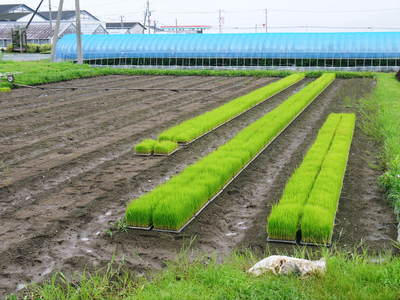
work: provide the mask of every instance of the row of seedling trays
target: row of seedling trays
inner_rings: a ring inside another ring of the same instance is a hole
[[[297,243],[307,245],[331,245],[335,218],[342,187],[355,124],[355,114],[330,114],[328,118],[320,130],[314,143],[307,153],[302,163],[295,171],[287,183],[278,204],[274,206],[267,220],[267,226],[268,240],[276,242]]]
[[[205,206],[218,196],[225,187],[231,182],[288,126],[300,115],[305,108],[313,102],[335,79],[335,74],[327,73],[312,82],[271,111],[242,130],[228,142],[195,163],[187,167],[180,173],[154,189],[129,203],[126,210],[126,220],[129,226],[136,229],[151,229],[160,231],[179,232],[192,221]],[[166,134],[160,135],[160,140],[164,136],[174,136],[168,129]],[[205,121],[214,118],[199,119]],[[176,136],[181,136],[177,129]],[[184,131],[184,136],[189,137],[189,135]],[[178,141],[184,141],[186,139],[179,139]]]
[[[299,73],[291,75],[253,91],[243,96],[234,99],[225,104],[203,114],[183,122],[162,132],[158,137],[157,140],[149,139],[144,140],[135,146],[135,154],[148,156],[151,155],[171,155],[181,148],[181,146],[189,144],[221,126],[245,113],[249,110],[262,103],[293,85],[304,79],[305,73]]]

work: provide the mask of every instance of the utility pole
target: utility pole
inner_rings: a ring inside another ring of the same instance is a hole
[[[121,30],[125,29],[124,28],[123,20],[124,16],[121,15],[120,18],[120,22]]]
[[[156,27],[157,23],[155,19],[153,22],[154,29],[153,30],[153,34],[157,33],[156,32]]]
[[[265,32],[268,32],[268,9],[265,9]]]
[[[178,20],[176,17],[175,22],[175,32],[177,35],[178,31]]]
[[[55,54],[56,48],[58,41],[58,37],[62,13],[64,0],[60,0],[59,3],[58,9],[57,18],[55,29],[53,35],[52,46],[51,55],[51,59],[54,63],[55,59]]]
[[[76,37],[77,57],[77,63],[79,64],[83,64],[83,57],[82,46],[81,29],[81,25],[80,6],[80,0],[75,0],[75,4],[76,24]]]
[[[53,28],[52,23],[52,11],[51,4],[51,0],[49,0],[49,14],[50,30],[54,29]]]
[[[151,32],[150,25],[151,27],[151,22],[150,18],[151,14],[149,0],[147,0],[146,5],[146,9],[144,15],[144,26],[146,26],[146,21],[147,23],[148,34],[152,33]]]
[[[219,33],[222,33],[222,25],[223,21],[222,16],[222,11],[223,10],[219,9]]]

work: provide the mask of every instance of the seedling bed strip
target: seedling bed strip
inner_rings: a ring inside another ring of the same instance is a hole
[[[179,150],[180,150],[181,147],[177,146],[179,147],[169,153],[165,154],[161,153],[153,153],[154,156],[170,156]]]
[[[314,243],[310,242],[304,242],[300,241],[299,245],[310,246],[324,247],[328,247],[328,248],[332,246],[333,234],[332,235],[332,236],[327,244]],[[287,240],[271,239],[267,237],[267,242],[287,243],[288,244],[298,244],[295,242]],[[333,228],[335,228],[334,224],[339,206],[340,198],[339,199],[337,202],[337,206],[334,219],[333,220]],[[339,195],[343,194],[342,193],[343,187],[344,184],[342,183]],[[348,164],[348,160],[347,162],[345,168],[344,174],[346,174]],[[349,161],[350,155],[351,147],[350,147],[348,155],[348,159]],[[356,127],[354,127],[354,131],[356,130]],[[354,132],[353,134],[352,138],[352,140],[354,136]]]
[[[231,183],[263,152],[269,146],[293,123],[314,101],[317,98],[331,85],[333,81],[328,85],[315,96],[286,126],[273,138],[245,165],[235,176],[226,183],[222,189],[217,192],[210,200],[206,202],[200,210],[178,230],[159,229],[153,227],[150,230],[158,232],[174,233],[175,234],[181,233],[202,211],[222,193],[229,185]],[[128,227],[131,229],[142,229],[144,228],[138,227]]]
[[[152,153],[141,153],[135,152],[134,154],[138,156],[152,156]]]
[[[294,83],[282,90],[278,91],[267,98],[261,102],[258,103],[235,116],[220,124],[208,131],[188,142],[177,142],[180,144],[186,146],[191,144],[201,138],[214,131],[222,126],[248,112],[249,111],[271,99],[273,97],[285,91],[295,85],[304,80],[304,78],[302,78],[302,79]]]
[[[131,226],[127,226],[128,229],[137,230],[151,231],[151,230],[153,226],[145,227]]]
[[[279,91],[272,95],[267,98],[261,102],[258,103],[244,111],[219,125],[201,135],[189,142],[178,142],[178,145],[185,146],[187,146],[191,144],[199,139],[223,126],[233,120],[239,117],[257,106],[260,105],[275,96],[285,91],[294,85],[304,80],[304,78],[287,87],[283,90]],[[177,149],[172,152],[168,154],[158,154],[152,153],[154,154],[149,154],[148,156],[154,155],[155,156],[167,156],[171,155],[177,151],[184,148],[185,147],[178,147]],[[134,154],[139,155],[143,156],[143,155],[139,153]]]
[[[332,246],[332,240],[327,244],[314,243],[306,242],[301,242],[301,240],[298,244],[296,241],[290,240],[271,239],[267,237],[266,241],[272,243],[278,243],[296,245],[309,246],[324,247],[328,247],[328,248]]]

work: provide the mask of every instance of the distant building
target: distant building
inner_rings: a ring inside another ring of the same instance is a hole
[[[202,25],[187,25],[183,26],[160,26],[161,31],[165,32],[166,33],[187,33],[191,34],[196,33],[202,33],[206,30],[210,29],[211,27],[212,26]]]
[[[32,23],[29,27],[27,31],[27,42],[37,44],[50,44],[54,33],[54,28],[50,28],[50,25],[47,23]],[[26,26],[26,23],[0,23],[0,46],[1,48],[5,47],[12,42],[11,37],[11,30],[19,26]],[[59,36],[60,38],[66,34],[76,33],[76,28],[74,24],[70,23],[61,23],[60,26]]]
[[[141,23],[137,22],[112,22],[110,23],[106,23],[106,30],[111,34],[143,34],[145,29],[147,29]]]
[[[24,4],[11,4],[9,5],[0,5],[0,47],[5,47],[11,43],[11,32],[14,28],[27,26],[26,25],[35,11]],[[47,11],[39,11],[34,18],[27,31],[27,39],[28,43],[43,44],[51,43],[58,11],[51,12]],[[81,10],[81,26],[82,34],[109,34],[99,19],[87,11],[85,10]],[[64,34],[76,33],[76,28],[75,24],[76,20],[76,12],[71,10],[62,11],[59,37],[66,35]],[[50,18],[53,22],[53,27],[50,26]]]
[[[7,22],[28,22],[28,21],[32,16],[34,12],[34,10],[24,4],[8,4],[4,5],[0,5],[0,23]],[[33,21],[36,22],[46,21],[46,18],[44,17],[39,13],[34,17]]]

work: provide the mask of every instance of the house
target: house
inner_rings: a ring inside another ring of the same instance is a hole
[[[12,42],[11,30],[20,27],[25,27],[32,16],[34,12],[34,10],[23,4],[10,4],[8,5],[0,5],[0,47],[5,47]],[[27,31],[27,43],[44,44],[51,43],[52,39],[55,21],[57,18],[57,12],[39,11],[34,18]],[[83,34],[108,34],[101,21],[86,10],[81,10],[81,17],[82,21],[81,26],[81,30]],[[76,17],[75,11],[70,10],[62,11],[59,35],[60,38],[66,34],[72,33],[76,33],[76,28],[75,24],[76,20],[75,15]],[[50,17],[52,18],[53,26],[50,26]]]
[[[207,30],[211,28],[211,26],[203,25],[186,25],[184,26],[160,26],[161,31],[165,33],[187,33],[191,34],[196,33],[202,33],[206,30]]]
[[[143,34],[146,27],[141,24],[142,23],[136,22],[113,22],[111,23],[106,23],[106,30],[111,34]]]
[[[0,5],[0,23],[9,22],[28,22],[34,13],[34,10],[24,4],[3,4],[5,5]],[[34,17],[33,21],[36,22],[41,22],[46,21],[46,18],[44,17],[39,13]]]
[[[82,34],[108,34],[108,31],[104,27],[101,21],[96,17],[87,11],[85,10],[81,10],[81,30]],[[68,24],[75,24],[76,20],[76,14],[74,10],[68,10],[62,11],[61,18],[61,23],[63,24],[67,23]],[[42,16],[49,22],[51,17],[54,23],[57,18],[57,11],[52,12],[46,11],[40,11],[41,16]]]
[[[37,44],[50,44],[54,33],[54,28],[50,28],[50,24],[46,23],[32,23],[27,30],[27,42]],[[11,35],[11,31],[19,26],[26,26],[26,23],[12,23],[0,23],[0,49],[5,47],[12,42]],[[76,33],[76,28],[74,24],[70,23],[61,23],[60,26],[59,36],[60,38],[66,34]]]

